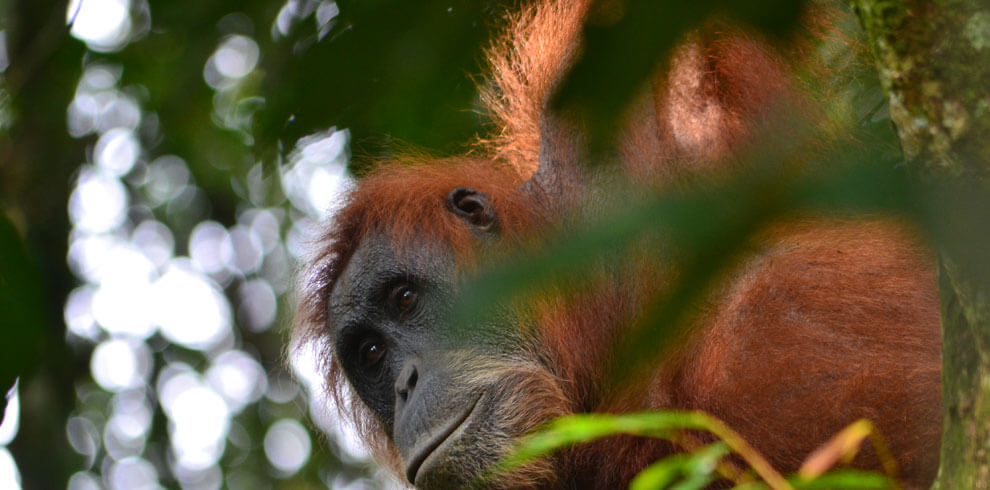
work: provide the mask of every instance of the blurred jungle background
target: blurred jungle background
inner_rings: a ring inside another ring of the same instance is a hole
[[[138,489],[145,488],[382,488],[387,482],[325,404],[310,352],[285,355],[294,277],[313,232],[361,164],[404,147],[421,147],[440,154],[461,153],[491,128],[477,95],[476,81],[484,66],[482,49],[512,1],[204,0],[0,0],[0,393],[7,393],[0,439],[0,488]],[[713,12],[728,10],[770,35],[789,36],[802,3],[777,0],[758,9],[745,2],[718,1],[662,7],[633,1],[622,29],[589,31],[589,52],[562,93],[562,101],[595,100],[586,108],[605,134],[627,98],[663,56],[671,41]],[[869,158],[894,167],[905,165],[877,75],[867,66],[840,81],[821,81],[839,102],[832,116],[871,138]],[[871,201],[879,177],[855,175],[838,200],[883,208],[898,188]],[[988,263],[966,249],[956,255],[979,280]],[[979,212],[944,233],[971,232],[984,216]],[[990,54],[990,16],[975,28]],[[839,65],[858,54],[840,49],[826,54]],[[970,200],[938,212],[951,213],[986,203]],[[988,313],[980,309],[968,320],[976,323]],[[977,129],[990,121],[985,109]],[[616,51],[627,53],[618,69]],[[634,14],[637,8],[664,18]],[[633,229],[648,221],[633,217]]]
[[[350,180],[347,168],[352,151],[377,152],[395,138],[453,153],[483,126],[470,76],[479,72],[481,44],[497,14],[494,2],[352,2],[347,10],[332,1],[207,1],[84,0],[72,1],[0,1],[0,185],[4,211],[0,223],[3,286],[0,385],[5,393],[21,377],[10,396],[0,440],[0,487],[93,489],[188,488],[378,488],[364,451],[339,433],[335,416],[299,384],[318,384],[311,360],[287,364],[284,352],[293,309],[290,291],[309,233]]]

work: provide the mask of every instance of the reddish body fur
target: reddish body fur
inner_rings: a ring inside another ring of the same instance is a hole
[[[928,253],[903,227],[882,220],[832,222],[815,221],[783,227],[721,288],[704,308],[689,338],[657,372],[646,396],[617,403],[607,397],[591,411],[620,412],[653,408],[699,409],[725,421],[782,471],[794,471],[815,448],[859,417],[874,421],[897,457],[903,480],[913,488],[927,487],[935,475],[941,430],[940,379],[940,338],[937,294]],[[574,471],[591,471],[587,481],[601,481],[597,488],[620,487],[657,456],[671,451],[663,444],[618,438],[575,451]],[[588,318],[601,322],[606,306],[595,314],[571,316],[558,335],[564,339],[590,338],[600,324],[588,325]],[[580,363],[570,369],[587,367],[587,346],[579,359],[571,356],[582,349],[577,340],[558,347],[561,359]],[[627,461],[604,482],[593,461]],[[880,467],[870,449],[856,460],[856,466]],[[605,373],[583,373],[594,378]]]
[[[511,408],[522,426],[536,426],[552,415],[591,411],[617,412],[670,408],[703,410],[727,422],[782,471],[793,471],[814,448],[857,418],[873,419],[891,446],[907,485],[922,487],[934,479],[941,428],[940,381],[940,339],[937,292],[930,254],[907,227],[887,219],[837,220],[810,219],[777,225],[763,234],[750,258],[712,295],[683,344],[656,370],[648,389],[633,397],[603,383],[609,349],[642,307],[642,298],[664,287],[663,272],[646,273],[621,285],[605,285],[595,296],[540,298],[536,322],[553,377],[535,373],[531,385],[545,387],[529,406]],[[517,189],[535,169],[540,147],[540,115],[550,89],[572,58],[587,2],[550,2],[522,13],[491,53],[493,86],[484,94],[502,131],[489,140],[489,160],[463,160],[450,165],[408,165],[384,168],[363,180],[325,238],[326,246],[317,257],[299,320],[305,335],[318,336],[328,321],[324,303],[339,274],[367,232],[377,229],[389,232],[400,247],[416,246],[426,238],[450,246],[464,264],[473,260],[476,238],[442,207],[443,198],[452,187],[468,186],[490,194],[499,210],[502,240],[523,244],[549,223]],[[766,44],[733,33],[702,42],[699,36],[675,52],[668,75],[658,76],[630,112],[620,149],[631,172],[668,185],[721,172],[752,131],[781,99],[800,101],[785,67]],[[553,466],[508,481],[507,486],[551,486],[580,481],[593,488],[618,488],[651,462],[673,450],[667,443],[627,437],[618,437],[566,451]],[[373,416],[360,404],[351,405],[352,415],[382,460],[396,465],[396,452]],[[330,387],[338,396],[348,390],[336,359],[328,358]],[[876,468],[875,456],[868,449],[855,463]]]

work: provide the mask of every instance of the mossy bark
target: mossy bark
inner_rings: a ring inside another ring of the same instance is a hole
[[[990,201],[990,72],[990,3],[979,0],[851,0],[875,55],[880,76],[889,99],[890,112],[912,171],[929,187],[974,189],[977,200],[961,199],[929,207],[939,210],[927,218],[936,228],[961,216],[986,216],[986,212],[973,213],[973,207],[986,207]],[[943,330],[943,392],[945,424],[941,454],[941,467],[934,489],[990,489],[990,283],[988,245],[982,238],[990,227],[990,222],[971,221],[969,239],[933,235],[939,251],[939,272]]]

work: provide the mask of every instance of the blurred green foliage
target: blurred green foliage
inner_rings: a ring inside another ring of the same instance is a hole
[[[260,86],[266,100],[254,132],[264,144],[279,140],[290,142],[317,127],[335,125],[351,129],[358,154],[378,154],[394,141],[449,153],[462,149],[483,129],[484,119],[472,77],[480,72],[484,65],[482,50],[494,27],[504,14],[505,2],[467,0],[412,2],[350,0],[339,2],[340,15],[317,32],[299,29],[275,43],[261,66],[266,77]]]
[[[188,254],[191,230],[206,219],[232,227],[247,208],[282,208],[288,217],[281,230],[283,237],[299,214],[291,209],[280,182],[279,169],[300,137],[335,127],[348,129],[356,153],[372,158],[388,154],[398,143],[450,152],[461,150],[486,127],[472,78],[482,70],[482,47],[505,10],[500,2],[235,1],[187,2],[129,0],[129,37],[108,48],[88,48],[69,34],[67,1],[10,0],[0,3],[0,27],[6,40],[0,85],[0,226],[0,290],[3,294],[0,321],[6,334],[0,358],[0,388],[4,391],[21,375],[21,433],[10,446],[27,488],[64,488],[72,473],[89,467],[98,474],[107,468],[75,453],[67,441],[66,420],[72,415],[106,412],[113,399],[93,384],[89,367],[93,345],[67,334],[62,314],[70,291],[79,284],[66,265],[70,226],[66,213],[80,164],[95,162],[97,134],[67,134],[67,114],[86,69],[103,66],[118,77],[116,88],[143,111],[136,132],[142,148],[139,159],[146,163],[162,155],[179,155],[187,164],[193,187],[178,200],[150,206],[143,204],[141,172],[124,177],[133,204],[127,222],[155,219],[167,225],[174,239],[176,255]],[[225,468],[251,468],[250,477],[226,482],[248,489],[285,485],[320,486],[368,475],[367,467],[341,456],[336,440],[319,437],[310,465],[286,482],[267,467],[260,443],[271,421],[307,412],[301,397],[284,404],[264,399],[237,415],[236,422],[247,434],[239,433],[219,463]],[[210,85],[209,63],[220,47],[237,35],[252,39],[261,59],[256,68],[233,85]],[[270,383],[291,383],[284,362],[285,333],[238,331],[236,345],[259,359],[269,373]],[[158,408],[146,452],[165,485],[178,484],[168,462],[168,420]],[[154,337],[149,341],[157,362],[180,362],[202,371],[210,364],[204,355]],[[279,326],[291,322],[291,300],[279,299]],[[226,292],[236,305],[236,287]]]

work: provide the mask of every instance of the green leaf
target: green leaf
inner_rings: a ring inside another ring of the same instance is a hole
[[[380,153],[383,149],[395,151],[393,142],[447,152],[463,149],[481,129],[486,120],[479,110],[476,87],[472,78],[483,70],[482,48],[487,42],[491,28],[499,23],[496,2],[467,0],[377,1],[339,0],[339,12],[329,33],[320,36],[306,24],[300,24],[287,38],[275,41],[261,67],[265,74],[261,92],[268,95],[266,104],[258,114],[257,136],[261,145],[267,147],[279,141],[291,142],[315,129],[335,126],[350,129],[357,154]],[[355,165],[369,162],[355,159]]]
[[[670,487],[670,490],[698,490],[704,488],[717,479],[714,475],[709,474],[707,475],[692,475],[686,478],[682,481]]]
[[[682,429],[694,429],[703,430],[707,428],[709,417],[695,412],[661,411],[663,412],[644,412],[620,415],[598,414],[576,414],[555,419],[544,429],[527,438],[506,460],[508,467],[514,467],[565,447],[580,443],[586,443],[605,437],[622,434],[638,435],[650,437],[669,438],[671,430]]]
[[[652,464],[637,475],[630,484],[630,490],[643,490],[660,489],[665,488],[674,482],[683,475],[690,459],[690,455],[686,454],[676,454]]]
[[[894,487],[894,482],[887,476],[879,473],[856,470],[839,470],[824,474],[810,481],[799,478],[790,478],[790,482],[797,490],[838,489],[886,489]]]
[[[673,488],[685,489],[690,488],[702,488],[713,480],[715,467],[720,459],[731,451],[723,441],[703,447],[689,454],[676,454],[652,464],[637,475],[630,484],[630,490],[645,490],[666,488],[683,475],[688,476]]]

